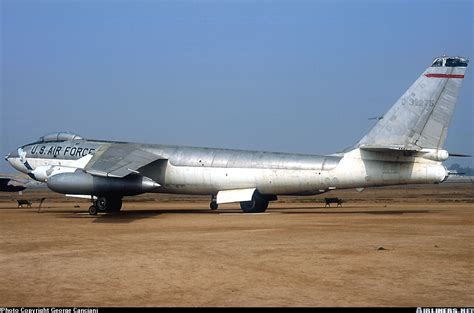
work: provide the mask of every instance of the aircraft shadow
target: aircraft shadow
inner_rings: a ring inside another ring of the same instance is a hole
[[[94,219],[92,223],[130,223],[137,220],[155,217],[164,214],[216,214],[220,212],[200,209],[192,209],[174,210],[161,209],[157,210],[129,210],[131,211],[123,210],[118,213],[100,213],[95,216],[89,215],[87,211],[58,210],[50,211],[44,210],[38,213],[53,213],[58,218],[78,219],[85,218]]]
[[[94,223],[129,223],[138,220],[153,217],[159,216],[165,214],[216,214],[216,211],[208,211],[200,209],[194,209],[172,210],[165,210],[161,209],[159,210],[132,210],[130,211],[124,210],[118,213],[110,213],[100,214],[95,217]]]
[[[57,218],[64,218],[73,219],[88,218],[93,219],[93,223],[113,223],[124,224],[133,222],[137,220],[155,217],[165,214],[173,214],[180,215],[189,214],[228,215],[233,215],[258,216],[262,214],[242,213],[240,209],[230,210],[229,209],[212,211],[207,209],[181,209],[132,210],[124,210],[118,213],[100,213],[95,216],[90,216],[87,211],[81,210],[50,210],[44,209],[37,213],[53,213]],[[346,211],[338,211],[334,207],[334,211],[327,211],[331,208],[311,207],[284,207],[286,208],[269,209],[263,214],[278,214],[301,215],[307,214],[320,215],[351,215],[358,214],[381,215],[425,214],[436,212],[435,210],[393,210],[374,211],[368,210]]]

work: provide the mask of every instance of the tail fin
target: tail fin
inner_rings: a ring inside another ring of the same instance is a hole
[[[433,63],[415,82],[378,122],[365,137],[360,140],[357,146],[362,147],[394,147],[409,150],[419,150],[423,148],[441,149],[447,136],[447,132],[469,60],[461,57],[441,57],[435,59]]]

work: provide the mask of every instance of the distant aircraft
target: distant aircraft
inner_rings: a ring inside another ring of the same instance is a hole
[[[29,177],[22,177],[15,175],[8,174],[4,174],[0,173],[0,192],[19,192],[24,190],[28,188],[39,188],[45,186],[44,182],[40,182],[35,180],[30,179]]]
[[[93,204],[89,209],[91,216],[101,212],[120,211],[123,197],[150,192],[203,195],[211,195],[210,209],[217,209],[219,204],[239,202],[242,210],[248,213],[265,212],[271,200],[276,200],[278,195],[314,195],[337,189],[407,184],[441,183],[447,178],[448,172],[442,164],[450,155],[443,147],[454,108],[468,63],[467,58],[443,56],[435,59],[431,65],[357,144],[344,152],[325,156],[159,145],[93,140],[88,140],[70,133],[56,133],[43,136],[36,142],[24,145],[6,156],[6,160],[16,169],[39,181],[46,182],[49,188],[56,192],[90,198]]]
[[[0,191],[5,192],[17,192],[25,190],[26,188],[27,181],[22,179],[14,178],[16,177],[2,176],[0,174]]]

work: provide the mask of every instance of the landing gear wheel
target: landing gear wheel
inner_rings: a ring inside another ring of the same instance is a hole
[[[256,192],[253,196],[251,201],[240,202],[240,204],[241,208],[244,213],[258,213],[265,212],[268,207],[269,201],[261,196],[257,193]]]
[[[217,210],[218,208],[217,200],[216,195],[211,195],[210,208],[212,210]]]
[[[109,203],[108,199],[105,197],[99,197],[96,201],[96,206],[99,211],[104,212],[107,210]]]
[[[95,205],[91,205],[93,206],[90,206],[88,211],[89,213],[89,215],[97,215],[98,211],[97,213],[97,209]]]
[[[95,204],[99,212],[118,212],[121,210],[122,204],[122,200],[121,198],[113,197],[100,197],[96,200]]]
[[[107,209],[108,212],[120,212],[122,205],[122,200],[119,198],[113,198],[109,200],[109,206]]]

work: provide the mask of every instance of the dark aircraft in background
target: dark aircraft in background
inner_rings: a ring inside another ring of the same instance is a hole
[[[4,176],[0,174],[0,191],[5,192],[17,192],[25,190],[27,188],[28,180],[26,179],[16,178],[14,177]]]

